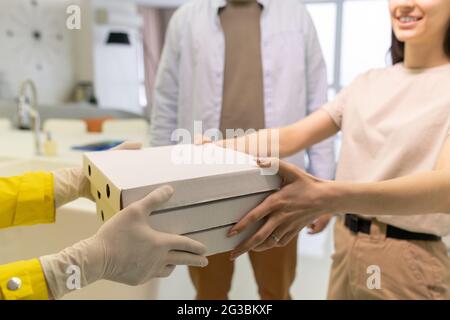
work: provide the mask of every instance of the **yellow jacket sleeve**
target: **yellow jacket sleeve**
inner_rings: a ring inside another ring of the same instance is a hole
[[[43,271],[40,263],[38,259],[32,259],[34,260],[20,261],[5,265],[0,265],[0,300],[48,300],[48,290]]]
[[[43,223],[51,223],[55,221],[54,193],[54,182],[52,173],[27,173],[22,176],[7,178],[0,178],[0,229],[13,226],[19,226]],[[38,259],[16,262],[5,265],[0,265],[0,299],[14,300],[19,299],[23,300],[30,299],[48,299],[48,291],[43,271]]]
[[[54,182],[52,173],[27,173],[22,176],[7,178],[0,178],[0,229],[13,226],[17,226],[30,225],[42,223],[51,223],[55,221],[54,194]]]

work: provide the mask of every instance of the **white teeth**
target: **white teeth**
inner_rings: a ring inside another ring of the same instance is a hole
[[[419,20],[418,18],[412,17],[400,17],[400,22],[405,23],[414,22]]]

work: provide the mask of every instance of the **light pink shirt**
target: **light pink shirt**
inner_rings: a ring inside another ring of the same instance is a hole
[[[324,110],[328,112],[343,133],[342,148],[337,171],[337,180],[367,182],[384,180],[421,172],[433,170],[443,145],[450,132],[450,64],[434,68],[419,70],[406,69],[401,63],[385,69],[372,70],[358,77],[331,102],[324,106]],[[433,214],[429,215],[401,216],[377,216],[377,220],[411,231],[429,233],[443,236],[450,234],[450,215],[442,214]]]

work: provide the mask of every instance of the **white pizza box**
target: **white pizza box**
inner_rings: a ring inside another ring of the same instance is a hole
[[[153,212],[149,214],[149,222],[153,229],[163,232],[178,234],[182,235],[208,229],[219,227],[236,223],[250,211],[262,202],[272,192],[263,192],[261,193],[253,194],[219,200],[182,207],[161,210],[157,209]],[[91,192],[97,204],[97,212],[100,218],[104,221],[108,220],[117,212],[109,206],[105,200],[99,198],[95,186],[91,183]]]
[[[183,235],[203,243],[207,249],[206,255],[211,255],[231,251],[240,243],[252,235],[262,224],[262,222],[253,223],[244,231],[240,234],[230,238],[227,235],[228,230],[242,217],[250,210],[256,206],[266,198],[270,193],[262,193],[204,203],[193,206],[171,209],[153,213],[149,215],[149,222],[152,228],[159,231]],[[104,222],[112,217],[116,212],[106,204],[104,200],[98,199],[98,195],[95,186],[91,185],[91,192],[96,201],[98,214]],[[210,218],[216,213],[221,211],[230,213],[216,216],[215,220]],[[215,227],[209,227],[212,225],[218,225]]]
[[[150,148],[139,150],[129,150],[94,152],[84,154],[84,172],[92,184],[97,187],[98,195],[115,212],[144,197],[149,193],[161,186],[168,184],[174,188],[175,192],[171,199],[161,206],[160,210],[181,207],[224,199],[277,190],[280,186],[281,180],[278,175],[264,174],[264,170],[260,169],[251,156],[229,149],[221,148],[213,144],[201,145],[181,145]]]
[[[237,235],[232,237],[231,238],[227,236],[228,232],[233,225],[224,226],[212,229],[206,230],[201,231],[189,234],[185,234],[185,236],[204,244],[207,249],[206,256],[227,252],[232,250],[236,248],[239,244],[247,239],[253,235],[262,225],[264,221],[259,221],[248,226],[247,228]]]

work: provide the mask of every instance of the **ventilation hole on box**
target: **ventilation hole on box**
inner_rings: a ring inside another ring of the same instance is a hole
[[[88,175],[91,176],[91,167],[89,164],[88,169]]]
[[[101,199],[101,194],[98,190],[97,193],[98,199]]]
[[[108,199],[110,196],[110,188],[108,184],[106,186],[106,193]]]
[[[101,214],[102,221],[105,221],[104,214],[103,210],[102,209]]]

